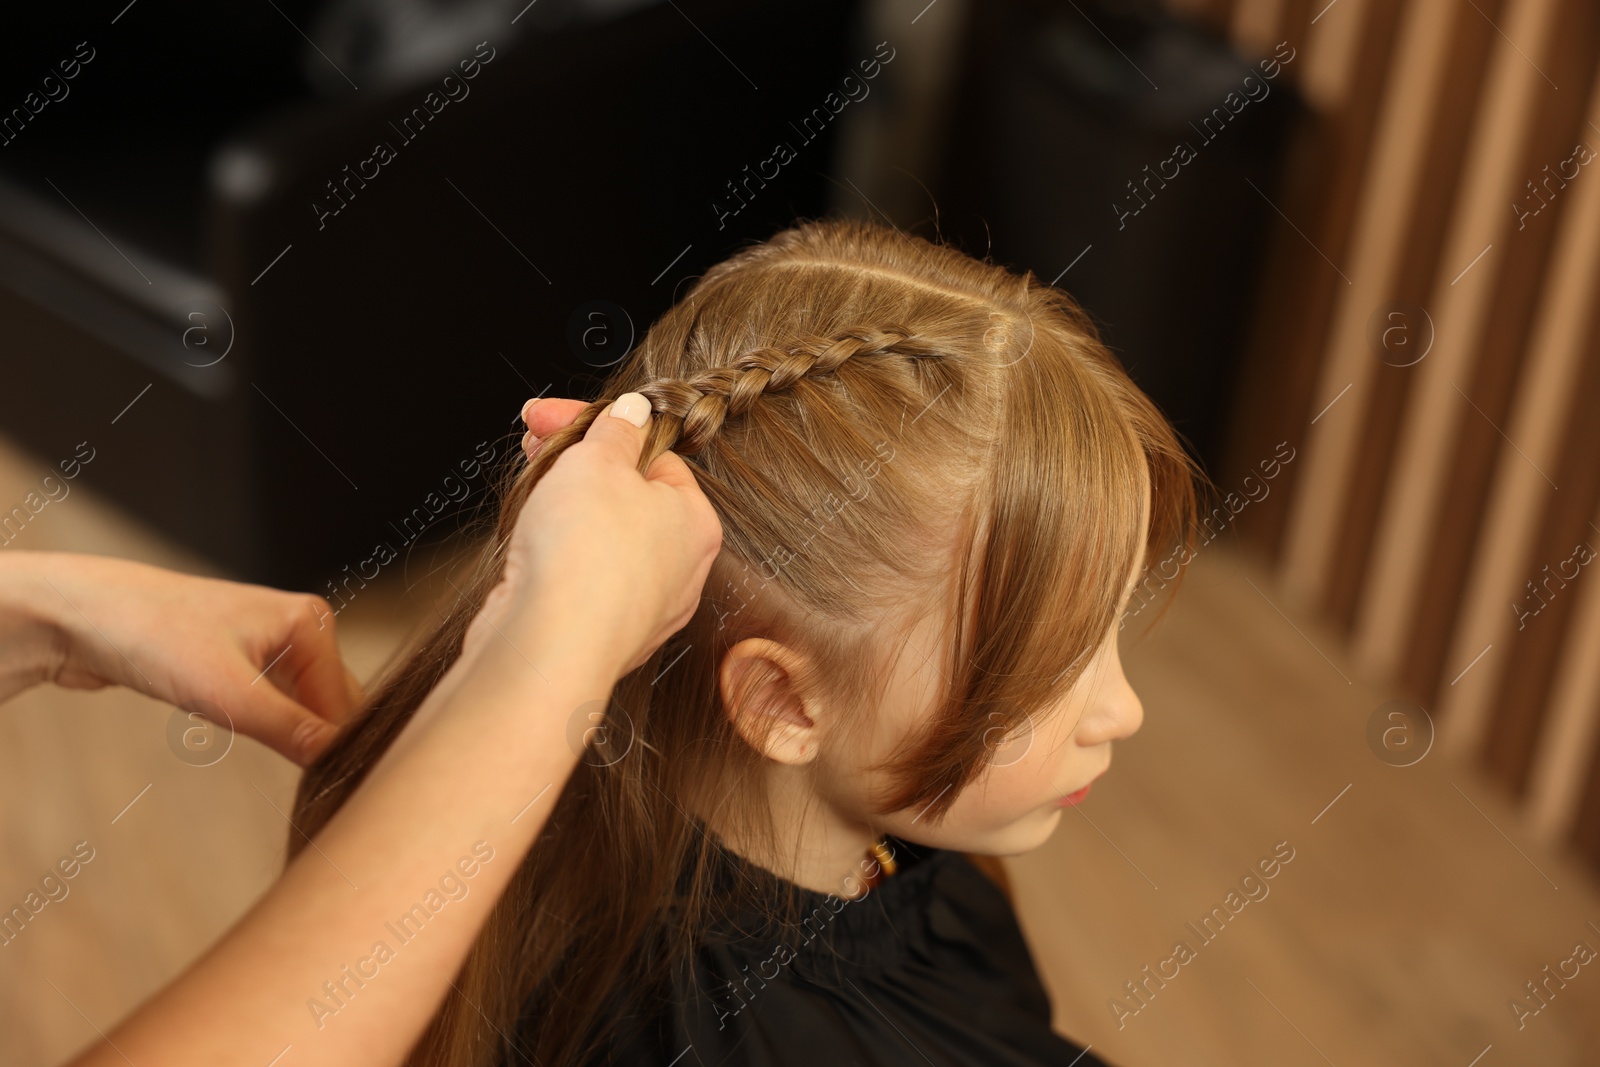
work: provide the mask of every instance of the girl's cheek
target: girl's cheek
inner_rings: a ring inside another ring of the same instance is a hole
[[[975,794],[983,805],[986,823],[1007,823],[1023,817],[1043,804],[1055,799],[1053,783],[1056,776],[1052,770],[1053,760],[1048,759],[1036,740],[1036,747],[1026,757],[1008,766],[990,768],[986,775],[985,788]]]

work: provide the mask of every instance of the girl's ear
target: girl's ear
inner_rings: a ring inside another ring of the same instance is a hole
[[[764,638],[747,638],[734,645],[723,658],[718,676],[723,702],[734,728],[751,747],[776,762],[796,766],[812,762],[819,752],[823,720],[819,700],[798,688],[797,679],[806,663],[804,655],[783,644]]]

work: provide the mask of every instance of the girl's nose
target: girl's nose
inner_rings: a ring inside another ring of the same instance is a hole
[[[1117,722],[1116,731],[1112,740],[1122,740],[1136,733],[1143,723],[1143,706],[1138,694],[1119,670],[1118,674],[1121,692],[1117,699],[1117,708],[1115,716]]]
[[[1143,721],[1142,702],[1123,672],[1119,658],[1114,656],[1107,666],[1107,673],[1095,703],[1081,723],[1078,732],[1078,744],[1087,747],[1125,739],[1137,732]]]

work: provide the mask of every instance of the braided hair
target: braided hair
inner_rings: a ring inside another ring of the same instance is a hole
[[[719,667],[733,644],[754,636],[807,651],[793,684],[825,694],[843,710],[843,736],[870,728],[907,620],[936,616],[950,637],[936,664],[943,689],[891,762],[877,812],[916,811],[931,826],[984,769],[990,740],[1066,693],[1111,627],[1129,568],[1140,550],[1186,540],[1194,511],[1193,467],[1170,426],[1100,343],[1090,322],[1066,294],[957,251],[866,222],[800,224],[713,267],[650,330],[571,425],[550,434],[510,484],[479,571],[452,612],[396,666],[356,721],[302,779],[293,823],[311,835],[333,815],[459,654],[463,634],[493,584],[517,514],[538,480],[622,392],[642,392],[655,414],[639,471],[668,449],[684,456],[723,524],[723,544],[694,619],[611,692],[604,752],[583,757],[410,1062],[465,1067],[505,1063],[574,1064],[590,1061],[686,958],[711,922],[757,903],[714,877],[715,847],[696,814],[713,809],[746,840],[768,840],[782,852],[762,788],[763,758],[731,725]]]
[[[647,383],[636,390],[650,399],[653,413],[678,421],[678,444],[673,449],[683,455],[697,455],[730,417],[741,418],[764,395],[789,389],[802,378],[834,373],[847,360],[868,360],[887,356],[938,357],[938,349],[918,340],[909,330],[891,327],[882,329],[854,329],[834,336],[805,338],[788,348],[762,347],[741,354],[731,365],[701,370],[683,381],[666,379]]]
[[[656,420],[668,427],[666,447],[687,458],[701,454],[729,418],[742,419],[762,397],[792,389],[798,381],[835,373],[848,359],[860,362],[888,356],[936,358],[941,354],[938,346],[904,328],[891,326],[882,328],[851,328],[830,336],[801,337],[786,347],[763,346],[739,354],[730,364],[697,370],[684,378],[657,378],[623,389],[611,388],[581,411],[569,425],[545,438],[545,446],[557,452],[582,437],[592,423],[623,392],[637,392],[647,397]]]

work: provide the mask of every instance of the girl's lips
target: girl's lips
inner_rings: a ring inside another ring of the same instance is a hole
[[[1055,807],[1062,808],[1075,806],[1083,801],[1089,793],[1091,786],[1087,785],[1070,794],[1065,795],[1055,802]]]

